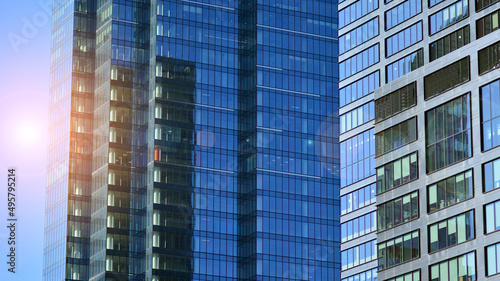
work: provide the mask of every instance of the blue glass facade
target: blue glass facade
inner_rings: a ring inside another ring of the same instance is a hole
[[[254,0],[144,1],[104,0],[92,1],[95,20],[91,55],[96,64],[84,85],[91,89],[93,121],[89,137],[92,144],[89,159],[93,165],[85,173],[86,222],[87,232],[81,264],[86,264],[79,275],[67,275],[66,280],[150,280],[154,281],[201,280],[340,280],[340,171],[338,96],[338,77],[337,4],[327,0],[273,1]],[[44,267],[53,268],[54,261],[49,259]],[[45,280],[65,279],[59,275]],[[65,265],[60,253],[56,260]],[[63,214],[60,223],[69,223]],[[76,267],[67,263],[67,272]],[[77,108],[81,102],[73,97]],[[61,240],[69,235],[61,232]]]

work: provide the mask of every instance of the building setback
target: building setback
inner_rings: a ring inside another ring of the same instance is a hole
[[[54,1],[53,11],[49,164],[47,182],[44,264],[44,280],[140,280],[163,281],[200,280],[335,280],[340,279],[339,178],[340,155],[338,141],[338,75],[337,6],[334,2],[317,0],[279,1],[244,0],[89,1]]]

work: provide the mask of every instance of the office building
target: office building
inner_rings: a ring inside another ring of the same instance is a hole
[[[336,280],[340,279],[339,176],[340,156],[338,142],[337,4],[329,0],[271,1],[251,0],[55,1],[53,8],[49,168],[48,166],[44,280],[139,280],[162,281],[200,280]]]
[[[500,204],[500,186],[497,182],[500,172],[495,168],[499,157],[497,137],[499,130],[496,120],[499,102],[499,47],[498,16],[500,5],[499,1],[409,1],[380,1],[376,7],[359,0],[339,12],[340,51],[356,46],[345,55],[340,55],[340,78],[347,77],[340,87],[350,87],[351,91],[340,92],[341,104],[343,99],[354,102],[340,109],[340,114],[351,114],[346,117],[346,126],[359,127],[340,138],[341,143],[362,131],[374,126],[375,145],[373,153],[375,158],[375,171],[369,171],[375,186],[377,212],[376,235],[368,234],[347,214],[341,218],[341,222],[353,222],[352,229],[346,228],[346,237],[354,240],[342,244],[343,269],[342,278],[349,280],[368,280],[367,276],[356,276],[352,268],[359,272],[374,266],[378,269],[377,280],[495,280],[499,267],[500,255],[498,242],[500,238],[497,208]],[[360,91],[356,81],[376,71],[380,88]],[[366,253],[356,248],[372,238],[376,238],[376,263],[368,262]],[[375,112],[367,125],[358,113],[360,106],[373,100]],[[342,211],[347,213],[363,202],[358,195],[358,200],[344,201]],[[360,184],[354,183],[341,190],[341,195],[351,193],[369,181],[363,180]],[[358,153],[345,156],[348,164],[360,159],[358,141]],[[356,213],[356,220],[373,209],[365,208]],[[343,31],[342,24],[354,22],[352,31]],[[350,43],[342,39],[342,34],[351,34]],[[371,34],[370,21],[379,25]],[[361,235],[360,230],[365,232],[364,240],[353,238]],[[360,35],[353,27],[359,25]],[[351,94],[354,86],[357,90],[356,95]],[[355,147],[352,141],[347,148]],[[351,61],[343,67],[343,61]]]

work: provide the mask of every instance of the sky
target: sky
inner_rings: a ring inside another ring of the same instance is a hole
[[[44,208],[46,173],[46,161],[48,121],[50,54],[50,6],[51,0],[17,0],[15,1],[2,1],[2,9],[0,9],[0,202],[0,280],[19,281],[23,280],[42,281]],[[7,227],[7,176],[9,168],[15,168],[16,184],[15,198],[16,202],[15,216],[17,220],[16,225],[16,265],[14,274],[8,272],[7,257],[10,251],[7,244],[10,233]]]

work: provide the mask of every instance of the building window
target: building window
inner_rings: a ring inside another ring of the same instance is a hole
[[[341,163],[341,187],[344,187],[353,183],[361,180],[375,174],[375,161],[374,157],[375,153],[374,128],[359,134],[345,141],[340,143]]]
[[[499,2],[500,0],[476,0],[476,12],[480,11],[481,10],[494,4],[495,3]]]
[[[500,10],[497,10],[492,13],[485,16],[476,21],[476,29],[477,39],[478,39],[498,29],[499,27],[499,18]]]
[[[378,206],[377,211],[378,228],[377,231],[383,231],[392,228],[410,221],[419,217],[419,211],[418,204],[419,200],[418,191],[416,191],[387,202]]]
[[[494,275],[500,273],[500,243],[498,243],[493,245],[486,247],[486,254],[487,272],[486,276],[489,276]]]
[[[357,210],[376,202],[376,196],[375,198],[376,193],[375,191],[376,187],[375,183],[370,185],[369,185],[362,188],[354,191],[345,195],[340,197],[341,205],[341,215],[343,215]]]
[[[478,59],[479,75],[481,75],[491,70],[493,70],[499,67],[500,65],[500,42],[491,45],[481,50],[479,50],[478,55]]]
[[[348,51],[365,42],[373,38],[374,37],[379,35],[379,19],[380,18],[376,17],[362,25],[361,25],[339,37],[339,53],[341,54]]]
[[[428,212],[432,212],[441,209],[457,204],[474,196],[473,191],[473,176],[472,169],[447,178],[436,183],[428,186]]]
[[[466,26],[451,33],[433,42],[429,45],[430,59],[431,62],[470,43],[470,29],[469,25]]]
[[[485,206],[485,221],[486,225],[485,228],[485,232],[486,234],[494,232],[500,230],[500,201],[496,201]]]
[[[415,270],[415,271],[408,273],[392,278],[385,280],[388,281],[420,281],[420,270]]]
[[[443,0],[429,0],[429,8],[439,3],[445,1]]]
[[[376,157],[380,156],[417,140],[417,117],[413,117],[413,118],[398,124],[378,133],[375,135],[376,151]]]
[[[378,244],[378,267],[379,271],[392,267],[411,260],[419,258],[420,254],[419,235],[419,230],[386,241]]]
[[[456,245],[472,239],[474,239],[474,211],[472,210],[465,213],[452,217],[429,226],[429,251],[430,253]]]
[[[343,243],[357,238],[372,232],[376,231],[376,212],[372,212],[341,224],[341,242]]]
[[[416,43],[422,40],[423,35],[422,30],[422,21],[421,21],[389,37],[385,40],[386,44],[386,57],[389,57],[397,53],[402,50],[407,48]]]
[[[340,107],[344,106],[361,98],[369,94],[373,93],[376,88],[380,87],[380,71],[377,71],[370,74],[346,86],[339,91],[340,99]]]
[[[388,30],[405,21],[422,12],[422,4],[421,0],[408,0],[389,10],[385,12],[385,30]]]
[[[376,250],[375,245],[376,247],[375,241],[377,240],[373,240],[368,242],[351,248],[341,252],[342,270],[350,269],[359,265],[364,264],[376,259]]]
[[[471,135],[470,95],[466,94],[437,107],[426,112],[426,161],[427,173],[431,173],[438,170],[456,163],[464,159],[472,156]]]
[[[468,0],[461,0],[429,16],[429,23],[430,29],[430,35],[436,34],[435,33],[444,29],[467,17],[468,17]]]
[[[439,263],[434,264],[430,266],[430,281],[462,281],[460,280],[469,281],[476,281],[475,256],[475,252],[471,252]]]
[[[416,51],[402,58],[401,58],[386,66],[386,83],[388,83],[422,66],[423,66],[423,48]]]
[[[356,2],[339,11],[339,29],[349,24],[366,15],[374,10],[378,9],[378,1],[374,0],[360,0]]]
[[[415,105],[416,105],[416,87],[417,89],[416,82],[414,82],[404,87],[390,93],[376,100],[375,101],[375,121],[378,122],[392,116],[397,114]]]
[[[375,112],[374,111],[374,103],[375,102],[371,101],[340,116],[340,132],[341,134],[364,124],[374,119]]]
[[[377,281],[377,269],[376,268],[366,271],[360,273],[343,279],[340,281],[362,281],[360,280],[367,281]]]
[[[373,65],[374,64],[379,62],[379,44],[376,44],[347,59],[344,61],[339,63],[339,80],[343,80]]]
[[[455,87],[470,80],[470,67],[469,58],[468,56],[441,69],[430,74],[424,77],[424,95],[425,99],[438,95],[447,91],[450,89]]]
[[[482,129],[482,138],[483,150],[487,150],[500,145],[500,80],[496,80],[480,88],[481,115]]]
[[[484,179],[483,186],[484,192],[486,192],[490,191],[494,189],[500,188],[500,159],[498,159],[487,163],[483,165],[483,181]]]
[[[417,152],[398,159],[394,161],[377,168],[377,194],[390,190],[405,184],[418,178],[418,161]]]

